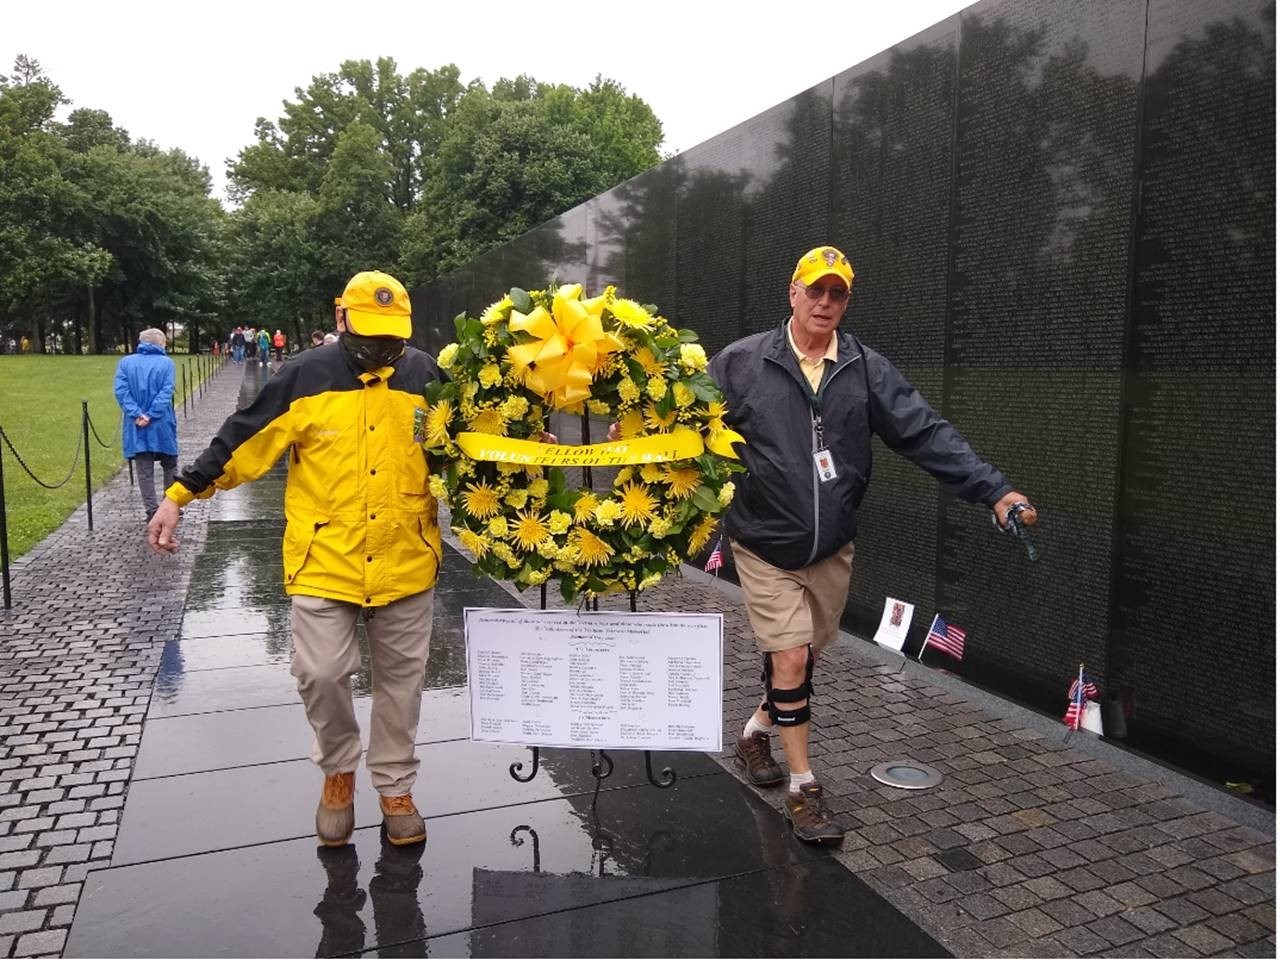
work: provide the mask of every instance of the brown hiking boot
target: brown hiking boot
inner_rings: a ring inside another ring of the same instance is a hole
[[[813,781],[803,785],[797,793],[789,792],[785,801],[784,814],[791,824],[795,836],[804,841],[822,844],[839,844],[844,840],[845,830],[834,822],[825,802],[822,787]]]
[[[772,757],[769,736],[759,730],[748,737],[739,737],[736,742],[736,758],[745,768],[747,778],[750,783],[760,786],[771,786],[782,782],[784,775],[780,767]]]
[[[424,842],[426,838],[425,822],[415,807],[411,794],[391,797],[380,795],[380,807],[384,817],[384,824],[388,841],[392,844],[398,846]]]
[[[316,812],[316,833],[322,845],[329,846],[341,846],[349,842],[354,828],[354,771],[326,776],[322,791],[322,796]]]

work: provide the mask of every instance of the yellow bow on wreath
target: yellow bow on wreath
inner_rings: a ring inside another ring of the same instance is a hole
[[[560,286],[554,297],[551,315],[541,305],[527,315],[513,309],[509,321],[509,329],[527,333],[534,337],[533,341],[508,348],[508,357],[528,388],[547,397],[552,407],[559,409],[589,399],[593,377],[602,358],[625,346],[617,337],[603,329],[600,315],[606,304],[604,295],[583,302],[581,283]]]

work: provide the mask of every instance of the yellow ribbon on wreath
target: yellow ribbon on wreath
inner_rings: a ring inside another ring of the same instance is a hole
[[[736,431],[724,429],[709,437],[706,444],[698,432],[686,427],[668,433],[631,439],[577,446],[552,444],[473,432],[460,433],[455,439],[460,449],[473,460],[547,466],[617,466],[675,461],[697,457],[708,450],[721,456],[738,459],[731,444],[745,441]]]

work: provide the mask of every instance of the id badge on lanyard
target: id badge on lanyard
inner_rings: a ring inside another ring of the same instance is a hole
[[[817,448],[813,454],[816,470],[820,482],[828,482],[835,479],[837,475],[832,455],[824,443],[821,417],[816,412],[812,417],[812,422]]]

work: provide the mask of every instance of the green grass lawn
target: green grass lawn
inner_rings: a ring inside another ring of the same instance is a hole
[[[87,400],[90,419],[106,448],[100,446],[91,430],[89,444],[94,489],[109,480],[123,463],[120,440],[121,413],[112,390],[114,372],[120,356],[0,355],[0,428],[35,475],[45,483],[60,483],[76,461],[70,481],[55,491],[38,486],[15,459],[7,445],[0,441],[0,454],[3,458],[5,505],[11,558],[21,556],[58,527],[85,498],[84,459],[74,460],[81,435],[81,400]],[[174,358],[179,368],[177,382],[181,401],[183,354]],[[198,370],[192,360],[191,375]]]

